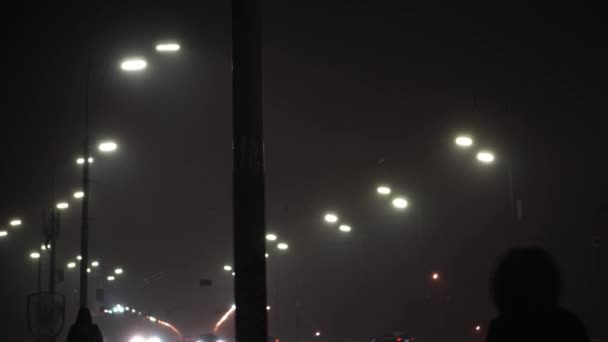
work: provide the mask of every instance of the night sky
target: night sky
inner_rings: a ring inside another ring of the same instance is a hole
[[[413,6],[404,1],[263,1],[263,73],[267,227],[291,246],[284,254],[269,248],[268,283],[270,335],[288,338],[310,338],[317,329],[326,336],[364,339],[402,329],[425,341],[450,338],[456,341],[481,340],[472,330],[477,323],[485,327],[495,314],[487,284],[497,257],[513,245],[539,245],[555,255],[565,276],[563,305],[579,314],[593,337],[608,337],[608,270],[606,202],[606,82],[608,78],[606,32],[598,7],[521,7],[502,5]],[[0,186],[0,226],[10,232],[0,243],[1,331],[17,342],[25,335],[25,295],[36,291],[36,264],[27,255],[41,244],[42,210],[63,198],[73,203],[64,215],[57,259],[60,268],[78,254],[80,207],[70,196],[80,185],[79,167],[73,162],[81,150],[87,61],[91,57],[91,141],[113,138],[120,144],[117,154],[97,157],[91,168],[91,256],[106,266],[123,266],[126,274],[112,284],[103,281],[107,272],[91,280],[91,292],[105,282],[107,305],[128,304],[162,318],[189,335],[207,333],[233,302],[232,276],[221,268],[232,263],[232,136],[230,3],[226,1],[170,2],[154,5],[150,2],[87,5],[32,4],[3,11],[3,72]],[[492,149],[498,158],[493,165],[479,165],[472,151],[460,151],[452,142],[459,132],[473,135],[477,147]],[[509,212],[507,165],[512,165],[516,197],[523,200],[523,221],[514,223]],[[378,184],[386,184],[411,202],[406,211],[397,212],[375,192]],[[66,280],[58,289],[66,295],[69,324],[73,321],[76,299],[77,272],[66,270]],[[149,66],[142,74],[126,74],[119,69],[120,60],[129,56],[146,56]],[[354,230],[346,235],[322,222],[325,211],[336,211]],[[183,48],[176,55],[158,55],[154,44],[163,39],[177,39]],[[16,215],[24,219],[21,228],[8,228],[8,220]],[[97,317],[102,329],[119,329],[106,317]],[[199,279],[213,279],[212,287],[199,287]],[[230,338],[233,327],[229,322],[221,332]],[[441,274],[440,282],[429,281],[434,271]],[[595,248],[592,237],[603,239]]]

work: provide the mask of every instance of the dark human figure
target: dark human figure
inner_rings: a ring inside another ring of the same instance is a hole
[[[487,342],[540,341],[558,342],[562,341],[575,342],[588,342],[589,338],[582,323],[577,316],[558,305],[561,292],[561,276],[555,261],[551,255],[542,249],[534,247],[526,247],[510,249],[499,263],[491,284],[491,289],[499,315],[490,324],[487,337]]]
[[[67,342],[103,342],[103,338],[99,327],[92,322],[92,318],[91,314],[89,310],[85,308],[81,308],[78,313],[77,319],[74,325],[70,327],[67,338]]]

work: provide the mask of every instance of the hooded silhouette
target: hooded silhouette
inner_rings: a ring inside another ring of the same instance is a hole
[[[508,251],[499,263],[491,283],[491,291],[493,295],[495,304],[499,312],[499,316],[491,322],[488,332],[487,342],[537,341],[552,341],[585,342],[590,341],[588,337],[582,323],[577,316],[559,306],[559,298],[561,294],[561,275],[554,259],[548,252],[536,247],[514,248]]]
[[[78,313],[77,319],[74,325],[70,327],[67,338],[67,342],[103,342],[103,338],[100,330],[97,325],[92,323],[92,317],[89,309],[85,308],[81,308]]]

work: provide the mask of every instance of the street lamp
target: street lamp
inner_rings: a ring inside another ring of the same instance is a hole
[[[463,148],[467,148],[472,146],[473,144],[473,140],[470,136],[466,135],[460,135],[455,138],[455,144],[460,147]]]
[[[434,281],[439,280],[439,273],[435,272],[431,274],[433,275],[431,276]]]
[[[223,268],[224,270],[228,272],[232,271],[233,267],[232,269],[232,266],[228,265],[225,265]]]
[[[19,226],[23,223],[22,222],[20,219],[13,219],[9,222],[10,226],[16,227],[14,226]]]
[[[121,69],[128,72],[133,72],[140,71],[146,68],[147,67],[147,63],[144,59],[136,57],[132,57],[134,58],[129,58],[122,61],[121,65]]]
[[[110,282],[115,280],[115,277],[113,275],[109,275],[107,278],[108,282],[109,280]]]
[[[387,195],[391,194],[391,189],[389,187],[385,186],[379,186],[377,189],[377,193],[381,195]]]
[[[289,247],[287,243],[282,242],[277,244],[277,248],[280,250],[287,250]]]
[[[74,262],[69,262],[67,265],[67,267],[71,269],[76,267],[76,263]]]
[[[266,235],[266,240],[271,241],[275,241],[277,240],[277,236],[278,235],[274,234],[271,233]]]
[[[98,267],[100,263],[97,261],[93,261],[91,264],[92,267]]]
[[[36,252],[31,252],[30,254],[30,258],[33,259],[39,259],[40,257],[40,253]]]
[[[156,45],[156,50],[161,53],[170,53],[179,51],[181,47],[178,43],[172,42],[164,42]]]
[[[85,159],[82,157],[80,157],[76,159],[76,163],[79,165],[83,165],[85,163]],[[88,159],[88,163],[91,164],[94,162],[94,158],[93,157],[89,157]]]
[[[113,152],[117,150],[118,146],[115,142],[111,141],[103,141],[105,142],[101,142],[98,146],[99,151],[105,153]]]
[[[344,224],[339,226],[339,230],[346,233],[351,231],[351,227],[348,225],[344,225]]]
[[[495,159],[495,157],[493,153],[488,151],[479,151],[476,156],[477,160],[485,164],[489,164],[492,163]]]
[[[56,208],[60,210],[64,210],[68,208],[69,208],[69,203],[67,202],[59,202],[58,204],[57,202]]]
[[[84,197],[84,192],[82,191],[76,191],[75,193],[74,191],[73,197],[76,199],[80,199]]]
[[[75,258],[79,261],[83,260],[82,259],[82,257],[83,256],[79,255]]]
[[[408,201],[405,199],[401,197],[398,197],[393,199],[392,204],[396,209],[405,209],[408,205]]]
[[[324,220],[328,223],[336,223],[338,220],[338,216],[335,214],[331,213],[327,213],[324,217]]]
[[[8,231],[4,230],[0,230],[0,238],[3,238],[7,236],[8,235]]]
[[[121,268],[116,268],[114,271],[114,272],[116,275],[120,275],[123,274],[123,269]]]
[[[322,332],[319,331],[315,332],[315,336],[318,337],[322,336],[321,335],[321,333]]]

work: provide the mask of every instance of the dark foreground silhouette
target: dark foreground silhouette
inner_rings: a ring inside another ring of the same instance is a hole
[[[488,333],[487,342],[542,341],[557,342],[561,341],[576,342],[589,342],[584,326],[578,317],[559,306],[559,299],[561,292],[561,276],[558,268],[552,256],[547,252],[539,248],[532,247],[528,248],[513,248],[503,257],[498,266],[491,284],[494,300],[500,315],[490,323]]]
[[[77,319],[74,325],[70,327],[67,338],[67,342],[103,342],[103,338],[100,330],[97,325],[92,323],[92,318],[91,314],[89,310],[81,308],[78,313]]]

